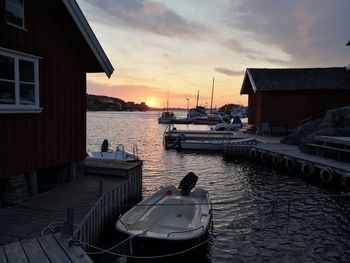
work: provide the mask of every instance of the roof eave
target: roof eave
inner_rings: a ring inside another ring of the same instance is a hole
[[[72,17],[82,34],[93,53],[101,66],[106,75],[110,78],[113,73],[114,69],[112,65],[100,44],[95,35],[84,15],[75,0],[62,0]]]
[[[244,91],[244,87],[247,80],[247,75],[248,77],[248,78],[251,83],[254,93],[258,92],[257,91],[257,89],[253,78],[249,69],[246,69],[246,71],[243,81],[240,92],[240,95],[245,94],[243,93]]]

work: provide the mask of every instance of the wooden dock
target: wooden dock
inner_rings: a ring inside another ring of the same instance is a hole
[[[78,262],[83,263],[91,263],[93,262],[81,247],[69,244],[70,238],[59,233],[55,234],[42,236],[36,238],[16,242],[0,247],[0,263],[42,263],[57,262],[74,263]]]
[[[260,136],[258,139],[262,142],[255,145],[236,146],[230,145],[224,146],[224,156],[226,159],[247,158],[251,160],[255,160],[265,164],[270,164],[276,168],[282,168],[290,174],[295,173],[301,174],[309,178],[311,177],[320,179],[325,184],[334,184],[339,185],[345,190],[350,191],[350,166],[348,162],[338,160],[324,157],[302,152],[297,146],[293,145],[282,144],[272,137],[264,137]]]
[[[325,166],[333,168],[336,172],[341,174],[344,173],[350,173],[350,163],[343,162],[336,160],[313,155],[301,152],[298,146],[278,143],[264,143],[262,144],[258,144],[254,146],[259,152],[267,152],[273,154],[279,154],[283,155],[287,157],[294,158],[299,161],[308,161],[313,163],[317,167],[321,167]]]
[[[41,236],[44,229],[51,224],[61,224],[67,221],[67,212],[68,208],[73,208],[74,223],[80,227],[75,229],[75,234],[79,235],[84,242],[95,244],[103,231],[107,224],[117,219],[117,214],[125,210],[125,205],[136,203],[142,199],[142,161],[126,163],[126,162],[121,163],[116,161],[108,162],[96,160],[88,160],[85,168],[86,172],[86,176],[69,183],[40,194],[28,201],[19,205],[12,207],[7,207],[0,209],[0,245],[22,240]]]

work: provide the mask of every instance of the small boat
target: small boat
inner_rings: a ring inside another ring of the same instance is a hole
[[[191,108],[188,112],[188,118],[191,119],[201,117],[206,117],[207,115],[207,114],[204,107],[200,106],[196,106],[196,108]]]
[[[203,130],[180,130],[176,129],[173,125],[168,125],[164,131],[163,138],[165,148],[171,147],[176,144],[180,139],[181,141],[188,140],[210,140],[237,139],[237,138],[241,139],[243,137],[238,135],[232,131],[225,131]]]
[[[256,142],[256,138],[252,137],[248,138],[239,138],[231,140],[189,140],[181,141],[178,146],[179,150],[193,150],[212,151],[223,151],[225,145],[234,145],[251,144]]]
[[[213,125],[215,125],[220,122],[220,119],[218,115],[216,115],[212,114],[205,117],[199,117],[193,118],[193,123],[196,124]]]
[[[176,118],[173,112],[165,111],[161,113],[163,114],[158,118],[158,123],[166,124],[170,124],[174,122]]]
[[[212,130],[219,131],[231,131],[238,130],[243,128],[243,124],[240,118],[240,117],[237,116],[231,119],[231,120],[227,122],[223,122],[219,123],[214,127],[213,126]]]
[[[177,189],[173,184],[162,188],[158,191],[138,204],[119,218],[116,224],[116,229],[125,234],[134,236],[134,237],[149,241],[191,241],[198,240],[206,234],[210,226],[212,219],[212,207],[208,192],[200,187],[191,192],[191,190],[195,185],[198,178],[194,173],[189,172],[182,180]]]
[[[124,150],[124,146],[121,144],[118,145],[115,150],[110,150],[108,140],[105,139],[102,143],[100,151],[95,151],[88,150],[87,153],[88,157],[93,158],[101,159],[118,160],[132,161],[139,160],[138,155],[138,150],[136,145],[133,146],[133,152],[132,154]]]

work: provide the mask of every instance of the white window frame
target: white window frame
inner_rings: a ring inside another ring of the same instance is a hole
[[[43,110],[40,108],[39,95],[39,61],[40,57],[2,48],[0,48],[0,55],[1,55],[13,58],[15,61],[15,70],[14,68],[15,76],[15,104],[0,104],[0,114],[3,113],[39,113]],[[19,60],[29,61],[34,63],[34,95],[35,101],[33,105],[24,105],[20,104],[20,84],[26,82],[21,82],[19,78]],[[0,79],[0,80],[9,81],[4,79]]]
[[[6,13],[5,15],[5,19],[7,24],[15,27],[21,29],[26,30],[25,25],[25,0],[23,0],[23,5],[22,16],[23,20],[22,22],[22,26],[9,22],[6,17]],[[7,12],[7,0],[5,0],[5,12]]]

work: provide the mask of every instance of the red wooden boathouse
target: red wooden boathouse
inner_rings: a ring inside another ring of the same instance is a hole
[[[66,167],[74,176],[77,162],[84,159],[86,155],[86,72],[105,72],[109,78],[114,69],[81,11],[75,0],[38,0],[32,1],[20,0],[0,0],[0,177],[0,187],[0,193],[6,191],[5,186],[8,178],[18,175],[30,176],[32,182],[36,183],[36,173],[51,167]]]
[[[248,95],[248,123],[256,127],[261,133],[266,127],[269,131],[276,132],[286,131],[291,128],[295,128],[302,121],[309,118],[312,119],[322,117],[328,109],[350,105],[350,72],[344,67],[336,67],[332,68],[268,69],[247,68],[240,93]]]

